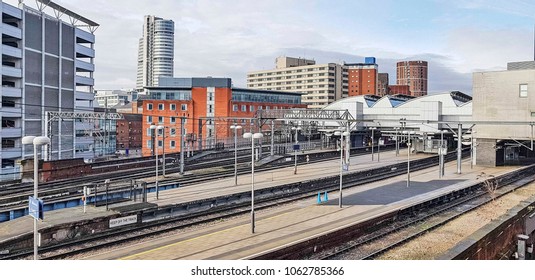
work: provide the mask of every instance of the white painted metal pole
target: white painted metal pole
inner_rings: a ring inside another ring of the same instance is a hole
[[[294,174],[297,174],[297,148],[296,150],[294,146],[294,156],[295,154],[294,161]],[[298,134],[298,130],[296,126],[295,129],[295,145],[299,144],[298,143],[298,138],[297,140]]]
[[[458,136],[457,143],[457,173],[460,174],[461,174],[461,170],[462,150],[462,124],[459,123],[458,126],[458,133],[457,138]]]
[[[407,162],[407,187],[410,187],[410,151],[411,143],[410,132],[408,132],[408,136],[407,153],[408,158],[407,156],[408,161]]]
[[[374,130],[376,129],[372,128],[371,144],[371,148],[372,162],[374,161]]]
[[[158,140],[157,134],[155,138],[156,139],[155,152],[156,170],[156,177],[155,181],[156,193],[156,199],[159,199],[159,193],[158,176]],[[154,131],[157,133],[157,130]]]
[[[38,156],[38,152],[37,150],[38,146],[34,144],[33,146],[34,148],[34,197],[36,201],[38,198],[38,160],[39,162]],[[34,260],[38,260],[38,231],[37,218],[33,218],[34,232]]]
[[[274,156],[274,122],[272,119],[271,124],[271,142],[270,155],[273,156]]]
[[[166,175],[165,171],[166,167],[165,152],[165,128],[162,128],[162,132],[163,146],[163,150],[162,148],[163,154],[163,161],[162,168],[163,175],[164,179]]]
[[[254,235],[255,232],[255,221],[254,202],[254,168],[255,164],[254,159],[254,136],[255,135],[251,134],[251,171],[252,169],[251,176],[251,225],[251,230]]]
[[[340,181],[339,200],[339,206],[341,209],[343,204],[342,202],[342,198],[343,198],[342,194],[343,182],[343,151],[342,147],[343,143],[343,135],[341,135],[340,138]]]

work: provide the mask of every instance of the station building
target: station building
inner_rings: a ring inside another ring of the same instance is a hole
[[[418,152],[438,153],[437,141],[441,136],[441,131],[445,131],[447,138],[452,139],[452,134],[446,125],[439,121],[460,122],[467,123],[472,121],[472,97],[461,92],[454,91],[417,97],[402,95],[389,95],[381,97],[374,95],[364,95],[352,97],[337,101],[324,108],[326,110],[346,110],[354,119],[359,121],[352,122],[352,147],[358,147],[364,145],[369,145],[370,129],[377,129],[382,133],[376,133],[374,142],[376,146],[380,135],[387,136],[382,140],[388,140],[398,133],[400,137],[405,137],[410,132]],[[326,131],[339,129],[339,122],[326,122]],[[450,140],[450,147],[454,147],[454,143]],[[466,125],[464,131],[468,130]]]
[[[232,87],[232,81],[228,78],[179,78],[161,77],[157,87],[146,87],[144,93],[139,95],[137,101],[133,102],[132,113],[142,114],[142,156],[150,156],[153,152],[153,132],[150,128],[151,125],[163,125],[165,129],[164,135],[155,135],[159,155],[165,148],[165,153],[180,152],[180,131],[183,124],[184,132],[185,151],[216,148],[228,138],[233,136],[233,130],[229,127],[234,124],[241,125],[242,129],[238,131],[238,135],[248,132],[258,132],[261,128],[253,120],[256,110],[274,110],[296,108],[307,108],[301,101],[301,93],[238,88]],[[242,141],[241,137],[237,137]]]
[[[474,128],[477,145],[477,164],[488,166],[521,164],[535,161],[534,147],[533,143],[535,119],[535,60],[526,62],[516,62],[508,63],[507,70],[501,71],[479,72],[473,73],[473,96],[474,100],[473,119],[476,124]]]

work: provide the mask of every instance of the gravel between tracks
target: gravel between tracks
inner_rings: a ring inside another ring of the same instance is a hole
[[[427,260],[436,258],[481,228],[499,217],[523,201],[535,195],[535,183],[531,183],[522,188],[497,199],[478,209],[464,215],[429,233],[423,235],[395,249],[391,250],[378,258],[382,260]]]

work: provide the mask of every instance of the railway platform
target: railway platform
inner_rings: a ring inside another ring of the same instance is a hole
[[[217,180],[163,191],[160,192],[158,201],[155,193],[148,193],[147,201],[161,207],[166,205],[199,200],[251,190],[251,174],[238,176],[238,184],[234,185],[234,177],[228,177]],[[340,171],[340,159],[330,159],[321,162],[298,164],[297,174],[294,174],[294,165],[271,171],[255,171],[255,190],[295,182],[299,182],[316,178],[337,175]],[[86,206],[86,213],[83,212],[83,207],[74,207],[44,212],[45,219],[37,223],[40,230],[61,225],[67,225],[103,217],[120,215],[120,211],[113,210],[133,204],[129,202],[110,205],[108,212],[104,206],[95,207],[91,205]],[[395,151],[381,152],[381,160],[377,162],[377,154],[373,163],[370,154],[354,156],[350,159],[351,164],[349,172],[374,168],[395,163],[406,161],[406,157],[402,156],[402,152],[396,157]],[[33,220],[29,215],[9,221],[0,223],[0,252],[3,244],[13,239],[33,232]],[[430,156],[423,154],[411,155],[411,159],[420,159]],[[149,183],[155,182],[155,177],[144,179]],[[168,177],[182,177],[177,174],[169,174]],[[291,161],[293,157],[288,156]]]
[[[154,259],[158,260],[183,259],[250,259],[281,247],[297,243],[355,224],[380,216],[389,211],[394,211],[436,196],[463,188],[474,183],[481,172],[497,176],[512,171],[514,167],[485,168],[475,166],[461,174],[454,174],[455,162],[447,164],[448,173],[438,181],[436,168],[417,171],[411,174],[411,185],[407,187],[405,176],[399,176],[379,182],[367,184],[354,188],[344,189],[343,208],[338,206],[338,192],[329,193],[330,201],[317,205],[315,197],[305,201],[281,207],[275,210],[257,211],[255,233],[251,233],[251,224],[248,217],[227,221],[180,234],[136,244],[90,257],[87,259],[118,259],[129,260]],[[465,166],[470,167],[465,160]]]
[[[238,219],[195,232],[182,235],[179,240],[162,239],[159,243],[141,247],[129,253],[117,253],[103,258],[176,259],[186,258],[201,259],[226,259],[247,258],[259,252],[296,241],[342,225],[360,221],[389,207],[397,207],[408,200],[419,199],[423,196],[448,191],[474,181],[481,172],[497,176],[513,169],[512,167],[484,168],[475,166],[471,170],[468,161],[464,161],[462,174],[456,174],[455,162],[447,163],[445,177],[439,180],[437,167],[411,173],[411,188],[406,187],[405,176],[399,176],[379,182],[344,190],[344,208],[338,208],[338,192],[328,193],[330,201],[317,205],[316,198],[275,211],[261,212],[257,214],[257,233],[252,236],[247,218]],[[234,186],[234,177],[229,177],[218,180],[160,192],[160,196],[157,201],[154,194],[149,195],[148,202],[162,206],[251,190],[251,174],[238,176],[238,184]],[[293,166],[270,171],[255,172],[255,190],[293,182],[299,182],[321,177],[332,176],[340,173],[340,160],[325,160],[324,162],[299,164],[295,175]],[[38,223],[40,230],[51,227],[86,221],[118,215],[113,209],[106,211],[105,207],[87,206],[87,211],[83,214],[83,206],[53,211],[45,212],[45,220]],[[396,156],[395,151],[381,152],[381,162],[371,161],[371,155],[352,156],[350,171],[371,169],[387,165],[407,161],[406,152]],[[29,234],[33,231],[33,220],[29,217],[25,217],[0,224],[0,248],[12,239]],[[180,254],[171,256],[164,248],[180,248]],[[411,159],[425,158],[426,154],[411,155]],[[197,249],[205,253],[194,252],[192,248],[197,248],[196,242],[200,243]]]

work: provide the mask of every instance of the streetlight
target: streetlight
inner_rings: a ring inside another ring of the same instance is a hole
[[[150,128],[153,132],[155,136],[154,138],[155,140],[154,146],[156,170],[156,177],[155,181],[156,193],[156,199],[159,199],[159,194],[158,175],[158,136],[158,130],[164,129],[164,126],[160,125],[159,126],[153,125],[151,125]]]
[[[408,157],[407,166],[407,187],[410,187],[410,151],[411,153],[410,149],[411,145],[410,130],[408,133],[408,140],[407,147],[408,151],[407,153]]]
[[[34,148],[34,199],[37,200],[38,198],[38,155],[37,148],[43,145],[50,144],[50,138],[43,136],[36,137],[34,136],[26,136],[22,138],[22,144],[25,145],[29,144],[33,144]],[[38,237],[37,218],[34,218],[34,260],[38,260]]]
[[[374,129],[375,131],[376,127],[371,127],[370,129],[372,130],[371,143],[371,147],[372,163],[374,160]]]
[[[251,227],[252,233],[255,233],[255,223],[254,204],[254,167],[255,163],[254,156],[254,139],[259,139],[263,137],[263,133],[244,133],[242,138],[247,138],[245,139],[251,138],[251,187]]]
[[[350,133],[346,131],[345,132],[337,131],[334,134],[338,136],[340,136],[340,191],[339,189],[340,194],[339,203],[339,207],[342,208],[342,189],[343,183],[342,185],[343,173],[343,150],[342,146],[344,142],[343,140],[344,136],[347,137],[351,134]]]
[[[294,174],[297,174],[297,154],[298,136],[298,131],[302,129],[299,127],[293,127],[290,129],[295,131],[295,138],[294,153],[295,157],[294,170]]]
[[[235,169],[234,173],[235,181],[235,186],[237,186],[238,177],[237,174],[237,131],[238,129],[242,129],[242,126],[240,126],[235,123],[234,125],[230,126],[230,127],[234,132],[234,139],[235,157]]]

